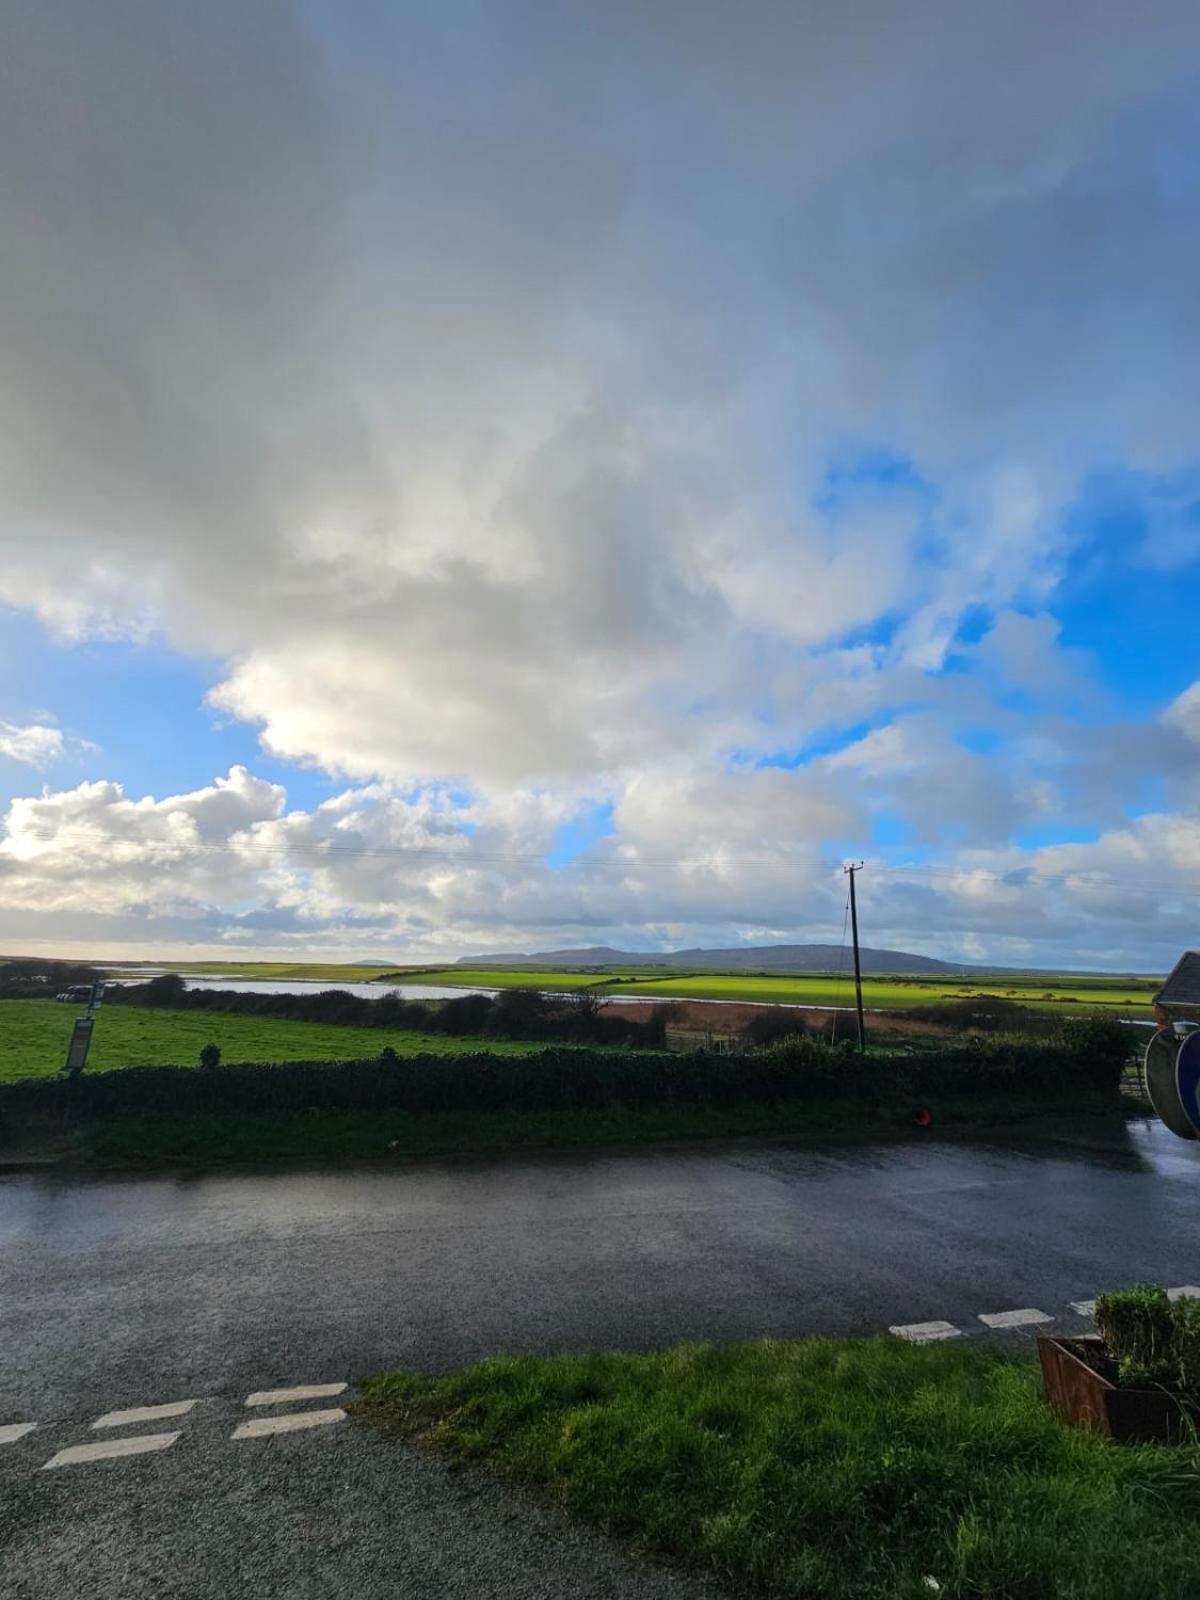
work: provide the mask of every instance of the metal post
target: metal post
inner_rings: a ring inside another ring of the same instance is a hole
[[[844,872],[849,875],[850,887],[850,903],[855,981],[858,1042],[860,1052],[865,1051],[865,1026],[862,993],[862,985],[855,888],[856,873],[863,868],[863,862],[844,866]]]
[[[71,1078],[77,1077],[84,1069],[87,1060],[96,1012],[102,1004],[105,987],[105,980],[97,980],[93,985],[84,1016],[75,1020],[64,1069]]]

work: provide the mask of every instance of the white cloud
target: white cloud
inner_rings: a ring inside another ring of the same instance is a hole
[[[1184,3],[1059,7],[1053,30],[1032,2],[984,16],[935,0],[839,12],[761,2],[733,14],[616,5],[586,28],[517,2],[465,23],[455,7],[354,19],[275,2],[251,28],[242,7],[127,4],[105,14],[70,0],[24,6],[1,131],[8,237],[0,341],[12,415],[0,448],[0,591],[68,633],[165,631],[176,644],[225,662],[213,702],[260,727],[271,750],[364,779],[572,784],[638,770],[664,748],[702,760],[714,747],[765,743],[757,713],[774,675],[802,669],[807,652],[892,612],[907,616],[893,649],[919,666],[937,666],[965,606],[1035,602],[1059,572],[1069,541],[1058,514],[1100,452],[1159,467],[1195,456],[1187,410],[1200,326],[1191,278],[1199,222],[1163,176],[1190,144],[1200,14]],[[831,449],[882,439],[938,487],[936,501],[877,496],[827,516],[813,509]]]
[[[1151,779],[1189,815],[1191,699],[1140,729],[1109,722],[1091,664],[1060,644],[1054,593],[1081,533],[1066,510],[1099,467],[1181,482],[1200,452],[1191,400],[1200,351],[1200,215],[1189,173],[1199,122],[1200,11],[1187,0],[1045,6],[964,7],[947,0],[875,0],[843,9],[758,0],[738,8],[611,3],[588,18],[525,1],[401,10],[174,0],[18,0],[0,134],[6,248],[0,283],[0,598],[37,613],[64,638],[161,636],[212,666],[211,705],[258,728],[268,751],[354,782],[338,804],[293,816],[244,773],[196,796],[134,802],[105,782],[13,805],[4,862],[4,905],[133,918],[224,938],[258,914],[323,937],[358,916],[410,948],[547,936],[556,923],[694,942],[700,928],[797,928],[798,858],[862,840],[887,816],[930,851],[994,851],[1050,822],[1118,835]],[[486,854],[539,855],[558,824],[595,799],[610,799],[630,869],[496,875]],[[727,866],[752,846],[793,876]],[[432,837],[454,858],[380,856]],[[954,644],[967,614],[986,619],[978,647]],[[756,766],[811,745],[805,771]],[[947,937],[991,938],[947,913]],[[103,840],[69,848],[68,821]],[[691,873],[646,863],[700,855]]]
[[[1165,710],[1162,719],[1168,726],[1178,729],[1194,742],[1200,743],[1200,680],[1181,693]]]
[[[129,799],[116,784],[99,782],[11,803],[0,845],[0,936],[28,948],[187,956],[242,951],[350,959],[452,959],[481,951],[604,942],[639,948],[800,940],[836,943],[843,933],[845,886],[836,836],[860,822],[844,787],[825,773],[751,769],[700,782],[674,769],[642,774],[616,802],[613,833],[558,871],[544,861],[565,811],[555,798],[528,793],[493,811],[434,789],[401,795],[377,786],[348,790],[310,811],[287,810],[283,790],[238,768],[211,786],[174,797]],[[1155,969],[1195,936],[1191,910],[1200,880],[1200,814],[1151,814],[1100,833],[1094,842],[1027,849],[966,847],[903,869],[871,856],[859,883],[864,940],[953,958],[1053,965],[1069,948],[1073,964]]]
[[[0,756],[38,768],[49,766],[60,758],[64,749],[64,737],[61,730],[52,726],[36,723],[23,726],[0,720]]]

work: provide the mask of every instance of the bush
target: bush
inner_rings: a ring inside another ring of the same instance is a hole
[[[950,1050],[862,1056],[848,1045],[833,1046],[804,1037],[746,1055],[681,1055],[632,1050],[545,1049],[522,1056],[482,1054],[407,1057],[402,1073],[378,1057],[358,1061],[216,1066],[201,1074],[185,1068],[145,1066],[87,1075],[71,1086],[58,1079],[24,1080],[0,1086],[0,1107],[63,1112],[69,1105],[82,1115],[105,1116],[130,1111],[180,1111],[395,1110],[420,1115],[432,1112],[484,1110],[522,1111],[613,1106],[722,1106],[790,1100],[860,1100],[869,1110],[915,1103],[936,1106],[938,1097],[1017,1097],[1037,1104],[1075,1106],[1095,1092],[1066,1044],[1002,1039],[977,1040]]]
[[[1124,1290],[1100,1296],[1097,1300],[1095,1315],[1098,1330],[1110,1354],[1117,1363],[1121,1380],[1127,1382],[1164,1382],[1176,1375],[1178,1364],[1173,1307],[1164,1289],[1150,1284],[1139,1284]]]
[[[219,1046],[211,1042],[202,1047],[199,1058],[201,1068],[209,1070],[214,1069],[220,1065],[221,1053]]]
[[[553,1002],[537,988],[521,986],[501,990],[491,1002],[490,1030],[501,1037],[518,1038],[538,1037],[543,1031],[553,1011]]]
[[[1200,1401],[1200,1300],[1186,1296],[1172,1307],[1179,1383],[1186,1394]]]
[[[988,1033],[1005,1032],[1053,1032],[1054,1020],[1002,996],[979,994],[945,1001],[935,1006],[919,1008],[922,1019],[941,1026]]]
[[[523,1038],[533,1040],[568,1039],[661,1048],[665,1042],[665,1026],[658,1007],[648,1011],[645,1022],[604,1015],[604,1001],[594,990],[549,997],[527,986],[503,992],[494,999],[485,994],[465,993],[438,1004],[406,1000],[398,991],[389,991],[370,998],[334,988],[313,993],[250,993],[230,990],[189,988],[176,974],[169,974],[145,984],[111,986],[108,998],[114,1005],[160,1005],[182,1010],[212,1010],[236,1015],[269,1016],[292,1020],[395,1029],[434,1030],[458,1036]]]
[[[782,1008],[758,1011],[750,1020],[742,1031],[741,1037],[747,1043],[756,1048],[774,1044],[790,1038],[803,1037],[807,1031],[806,1021],[799,1012],[789,1013]]]
[[[1067,1018],[1059,1024],[1058,1036],[1065,1048],[1075,1071],[1083,1081],[1101,1089],[1118,1089],[1123,1069],[1137,1045],[1133,1030],[1114,1018],[1101,1016]]]
[[[148,1006],[167,1007],[178,1006],[181,997],[186,993],[186,980],[177,973],[163,973],[142,986],[140,997],[142,1003]]]

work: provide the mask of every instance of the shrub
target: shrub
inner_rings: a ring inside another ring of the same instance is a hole
[[[221,1059],[221,1052],[219,1046],[211,1042],[201,1048],[199,1059],[201,1068],[210,1070],[219,1067]]]
[[[1200,1400],[1200,1300],[1186,1296],[1172,1306],[1175,1340],[1175,1351],[1179,1385],[1189,1395]]]
[[[942,1026],[989,1033],[1034,1031],[1041,1018],[1038,1014],[1008,998],[983,993],[944,1001],[940,1005],[922,1009],[923,1018]],[[1053,1026],[1047,1018],[1045,1032]]]
[[[1058,1036],[1065,1048],[1073,1069],[1082,1080],[1102,1089],[1117,1089],[1125,1064],[1134,1050],[1136,1042],[1131,1029],[1114,1018],[1101,1016],[1083,1016],[1063,1020],[1059,1025]]]
[[[743,1028],[741,1036],[744,1041],[755,1047],[771,1045],[790,1038],[803,1037],[807,1031],[806,1022],[800,1012],[790,1013],[782,1008],[758,1011]]]
[[[489,996],[481,994],[467,994],[444,1001],[436,1015],[436,1025],[444,1032],[450,1034],[469,1035],[481,1033],[493,1009],[493,1002]]]
[[[150,1006],[170,1007],[178,1005],[180,999],[186,992],[186,980],[177,973],[164,973],[157,976],[141,987],[140,994],[141,1003]]]
[[[946,1050],[862,1056],[848,1044],[833,1047],[811,1037],[795,1038],[747,1055],[680,1055],[621,1048],[608,1051],[550,1048],[508,1058],[485,1053],[407,1057],[400,1073],[378,1057],[360,1061],[215,1066],[202,1074],[183,1068],[144,1066],[87,1075],[71,1087],[56,1079],[24,1080],[0,1086],[0,1107],[63,1111],[69,1103],[79,1114],[101,1116],[144,1110],[273,1112],[308,1108],[371,1111],[387,1109],[414,1113],[483,1110],[524,1111],[608,1106],[719,1106],[793,1100],[859,1099],[868,1110],[917,1104],[937,1106],[939,1096],[1018,1098],[1040,1104],[1075,1106],[1089,1089],[1063,1043],[988,1038]]]
[[[491,1026],[496,1034],[512,1038],[536,1037],[542,1032],[552,1012],[552,1002],[539,990],[532,987],[520,986],[502,990],[491,1003]]]
[[[1174,1309],[1164,1289],[1151,1284],[1138,1284],[1127,1289],[1100,1296],[1097,1300],[1095,1315],[1098,1330],[1112,1356],[1116,1360],[1122,1382],[1169,1382],[1178,1375],[1178,1349]]]

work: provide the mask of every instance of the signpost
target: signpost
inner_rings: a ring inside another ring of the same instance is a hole
[[[105,986],[104,980],[97,980],[93,985],[85,1015],[75,1020],[64,1070],[71,1076],[76,1076],[83,1071],[87,1059],[96,1013],[102,1003]]]

